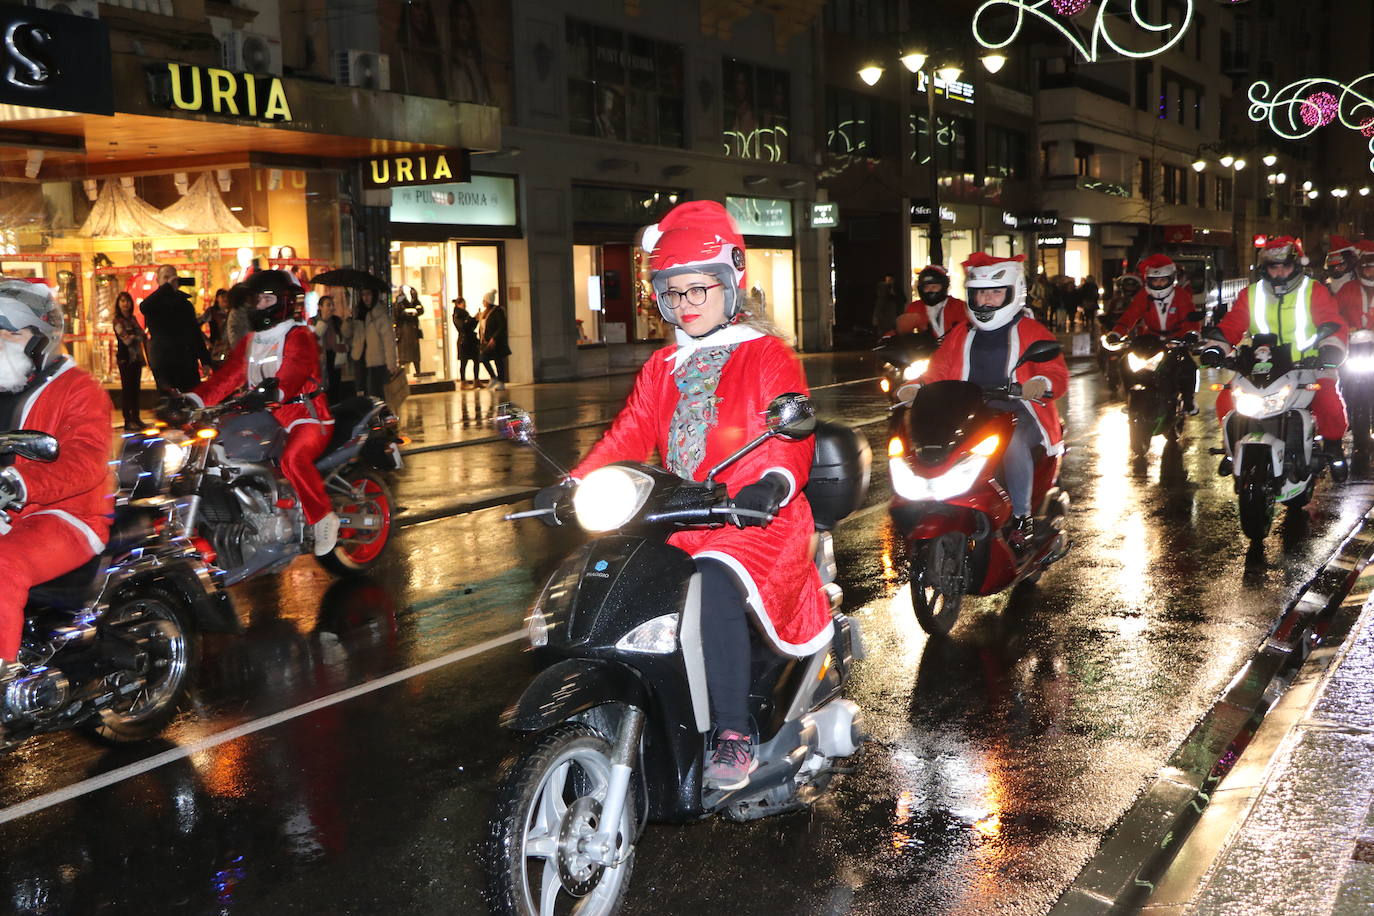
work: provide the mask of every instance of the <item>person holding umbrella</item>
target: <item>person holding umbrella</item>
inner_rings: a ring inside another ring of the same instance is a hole
[[[386,302],[390,284],[364,271],[350,268],[342,268],[315,275],[312,284],[358,289],[349,354],[355,370],[355,381],[365,394],[384,400],[388,380],[399,369],[396,334]]]

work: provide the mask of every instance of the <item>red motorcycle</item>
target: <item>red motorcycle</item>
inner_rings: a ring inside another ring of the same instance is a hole
[[[945,636],[954,626],[965,594],[990,595],[1024,581],[1034,583],[1048,566],[1066,554],[1070,544],[1065,527],[1070,498],[1057,486],[1061,459],[1037,448],[1032,501],[1035,512],[1035,535],[1021,551],[1012,546],[1005,529],[1013,514],[1002,474],[1003,457],[1013,433],[1017,415],[988,403],[1020,399],[1021,385],[1012,381],[1000,389],[987,390],[969,381],[936,381],[923,387],[910,404],[894,413],[889,444],[889,467],[893,492],[890,514],[907,544],[913,607],[921,627],[933,636]],[[1030,345],[1017,365],[1053,360],[1061,350],[1054,341],[1038,341]]]

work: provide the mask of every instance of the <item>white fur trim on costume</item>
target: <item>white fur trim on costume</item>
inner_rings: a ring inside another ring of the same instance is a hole
[[[104,549],[105,543],[88,524],[65,510],[55,509],[34,511],[26,517],[32,517],[40,515],[53,515],[68,523],[78,530],[86,539],[93,552],[98,554]]]
[[[756,618],[771,642],[778,651],[784,654],[800,658],[807,657],[817,652],[832,639],[833,625],[828,619],[824,628],[805,644],[799,645],[784,642],[778,635],[771,620],[764,610],[761,595],[753,579],[738,560],[729,554],[715,550],[709,550],[692,555],[696,558],[708,558],[718,560],[735,572],[746,589],[748,602]]]
[[[332,426],[335,422],[332,418],[325,420],[307,416],[298,419],[291,422],[284,430],[288,433],[297,426],[303,423],[311,423],[320,424],[323,426]]]
[[[44,389],[56,378],[75,366],[75,364],[69,357],[63,356],[61,365],[38,386],[25,400],[18,422],[17,428],[24,428],[30,409]]]
[[[797,487],[795,478],[791,472],[787,469],[782,467],[770,467],[765,470],[760,479],[770,473],[776,473],[786,478],[789,488],[788,492],[786,496],[779,505],[780,508],[787,506],[792,500],[797,492]]]
[[[194,393],[185,393],[185,397],[195,402],[196,406],[202,408],[205,406],[202,398],[198,395]]]
[[[756,339],[765,336],[762,332],[748,325],[737,324],[726,327],[700,338],[694,338],[680,328],[675,329],[675,337],[678,347],[673,353],[666,357],[664,361],[674,361],[674,372],[696,351],[704,348],[734,345]]]

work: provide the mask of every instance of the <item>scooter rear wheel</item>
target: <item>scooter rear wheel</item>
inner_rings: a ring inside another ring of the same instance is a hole
[[[967,558],[967,538],[962,532],[946,532],[923,544],[912,556],[910,572],[910,588],[914,612],[921,627],[930,635],[940,637],[948,635],[957,621],[968,579]]]
[[[537,738],[526,752],[506,763],[482,855],[487,881],[488,901],[494,912],[522,916],[554,916],[555,912],[583,916],[610,916],[621,909],[633,867],[637,816],[636,792],[629,792],[621,822],[620,841],[625,857],[611,869],[593,862],[580,852],[578,843],[596,831],[611,771],[612,745],[592,728],[580,723],[564,723]]]

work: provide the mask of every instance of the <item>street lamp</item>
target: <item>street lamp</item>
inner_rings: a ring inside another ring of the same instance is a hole
[[[858,76],[869,86],[875,86],[885,71],[882,67],[872,64],[862,67],[858,72]]]
[[[1275,165],[1278,159],[1277,155],[1271,152],[1264,155],[1261,160],[1266,167],[1271,167]]]

